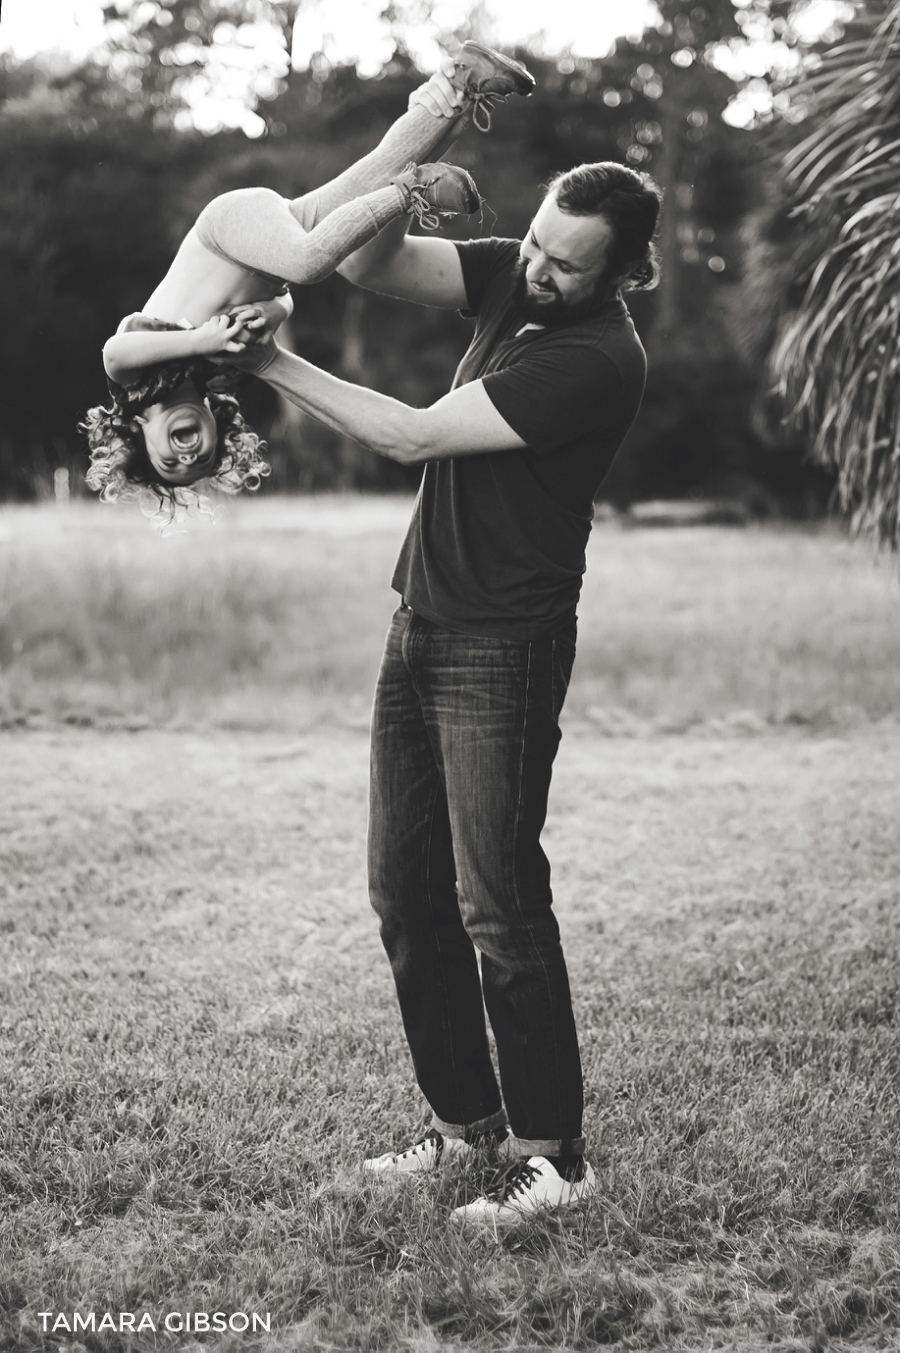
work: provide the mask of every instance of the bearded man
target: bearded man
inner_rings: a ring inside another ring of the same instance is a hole
[[[549,862],[540,844],[562,709],[575,655],[576,614],[595,495],[641,404],[647,362],[621,294],[656,282],[653,243],[661,194],[647,177],[612,161],[574,167],[552,180],[524,240],[488,238],[461,243],[389,227],[339,269],[355,284],[416,303],[461,310],[475,319],[475,332],[449,394],[423,410],[332,377],[268,341],[256,355],[254,370],[290,400],[328,426],[397,461],[426,467],[410,526],[392,581],[402,600],[390,627],[378,682],[372,724],[369,854],[370,895],[390,962],[417,1081],[433,1112],[432,1126],[421,1142],[363,1163],[370,1174],[404,1174],[466,1159],[486,1143],[509,1160],[494,1186],[453,1214],[459,1221],[503,1225],[541,1209],[572,1206],[594,1193],[597,1179],[584,1157],[582,1072],[568,976],[552,905]],[[459,96],[436,80],[425,95],[447,116]],[[495,1035],[500,1085],[489,1052],[484,1007]]]

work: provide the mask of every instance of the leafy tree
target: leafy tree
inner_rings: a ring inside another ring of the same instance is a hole
[[[100,354],[103,343],[129,309],[138,309],[170,261],[172,249],[170,202],[182,195],[221,142],[174,135],[129,118],[96,118],[83,98],[84,73],[35,63],[9,81],[13,92],[0,113],[0,285],[11,321],[0,330],[0,356],[4,393],[0,439],[0,490],[26,497],[61,464],[85,463],[76,425],[86,407],[107,397]]]
[[[213,91],[212,54],[230,45],[258,49],[267,30],[272,30],[284,54],[284,75],[299,0],[128,0],[128,4],[105,4],[103,12],[107,30],[109,80],[94,91],[99,102],[121,113],[151,119],[156,126],[180,125],[189,107],[189,98]],[[261,83],[248,82],[250,97],[279,87],[275,72],[263,69]]]
[[[754,137],[722,120],[737,85],[717,69],[713,55],[720,44],[739,40],[741,32],[730,0],[695,6],[664,0],[661,23],[634,41],[620,40],[612,56],[598,63],[597,96],[616,119],[614,156],[651,172],[665,191],[659,244],[664,267],[658,292],[629,299],[651,355],[649,378],[642,412],[603,490],[620,503],[647,496],[681,496],[687,493],[742,497],[765,511],[768,497],[760,485],[769,475],[763,444],[751,429],[749,413],[757,376],[741,359],[725,323],[726,300],[741,284],[742,268],[740,229],[756,184],[750,171]]]
[[[897,245],[900,220],[900,2],[872,3],[843,43],[825,52],[820,65],[796,84],[795,97],[812,103],[812,128],[786,158],[788,202],[805,235],[799,270],[804,293],[774,352],[773,366],[797,424],[809,434],[816,459],[837,471],[840,502],[857,527],[897,550],[900,545],[900,258]]]
[[[0,427],[0,491],[24,493],[58,463],[85,457],[74,428],[84,408],[105,395],[99,348],[122,314],[143,304],[204,202],[229,188],[260,182],[293,197],[327,180],[362,155],[401,112],[420,76],[399,37],[395,55],[375,79],[360,79],[352,67],[331,68],[321,61],[249,92],[267,133],[254,140],[235,132],[202,136],[185,113],[200,81],[214,80],[214,50],[262,32],[286,49],[295,0],[123,0],[107,7],[109,53],[74,70],[0,63],[0,280],[18,324],[0,337],[0,358],[8,391]],[[584,160],[623,159],[658,176],[667,192],[663,243],[667,264],[660,292],[633,297],[635,319],[652,353],[650,384],[641,417],[608,485],[618,500],[697,491],[746,494],[777,478],[748,425],[755,374],[740,358],[721,318],[741,279],[741,227],[754,181],[745,172],[757,136],[726,125],[721,116],[736,87],[712,60],[717,44],[741,41],[731,0],[693,6],[665,0],[663,23],[599,61],[524,57],[538,78],[539,91],[530,100],[513,100],[497,115],[491,136],[468,135],[453,155],[474,173],[488,199],[482,219],[452,222],[447,233],[522,235],[548,176]],[[296,289],[292,340],[297,350],[322,366],[418,405],[442,395],[472,330],[459,316],[360,294],[334,276],[318,286]],[[248,415],[270,442],[275,487],[398,486],[410,475],[276,403],[267,386],[251,382]],[[755,7],[772,19],[776,1],[752,0]]]

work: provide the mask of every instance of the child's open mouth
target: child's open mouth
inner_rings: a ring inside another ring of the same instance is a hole
[[[173,428],[170,434],[173,447],[180,452],[193,452],[199,449],[202,435],[199,425],[192,423]]]

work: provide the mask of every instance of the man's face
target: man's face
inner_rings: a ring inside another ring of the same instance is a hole
[[[523,310],[529,321],[546,324],[574,319],[590,313],[605,301],[605,266],[612,238],[612,229],[602,216],[577,216],[561,212],[552,193],[542,203],[521,246],[520,257],[524,289]]]

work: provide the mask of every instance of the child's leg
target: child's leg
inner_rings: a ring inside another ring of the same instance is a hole
[[[408,212],[408,198],[395,185],[387,185],[337,205],[312,229],[305,232],[295,251],[295,256],[301,275],[296,272],[279,273],[289,281],[309,283],[321,280],[333,273],[342,261],[377,235],[386,224]],[[303,226],[296,225],[297,232],[303,232]]]
[[[376,149],[333,181],[291,203],[291,210],[303,227],[311,230],[335,209],[352,198],[379,188],[405,169],[410,162],[418,164],[439,159],[473,119],[484,132],[490,127],[490,106],[511,94],[528,95],[535,88],[535,81],[523,65],[481,44],[469,41],[464,44],[444,77],[463,98],[463,107],[454,119],[434,115],[417,102],[391,127]]]
[[[308,232],[293,215],[289,201],[267,188],[236,189],[211,201],[195,223],[200,241],[212,252],[254,272],[299,284],[314,283],[331,274],[343,259],[374,237],[386,224],[410,210],[410,197],[395,185],[389,185],[335,207],[328,217]]]
[[[356,198],[382,188],[411,162],[417,164],[432,160],[436,148],[442,155],[472,121],[471,106],[460,111],[460,116],[452,120],[432,114],[416,103],[394,123],[376,148],[332,181],[290,203],[290,211],[306,230],[311,230],[338,208]]]

